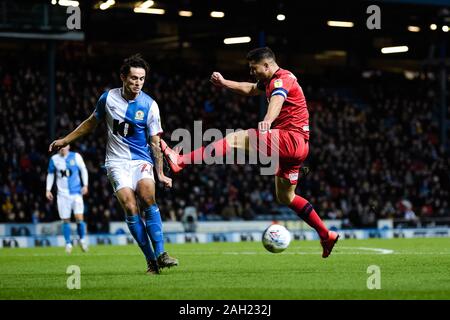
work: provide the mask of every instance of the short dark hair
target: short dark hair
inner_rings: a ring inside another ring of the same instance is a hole
[[[147,62],[143,59],[142,55],[138,53],[131,56],[125,59],[124,60],[122,65],[120,69],[120,74],[126,76],[129,74],[131,66],[132,67],[138,68],[142,68],[146,71],[146,75],[148,75],[149,70],[149,66]]]
[[[250,61],[259,62],[264,59],[271,59],[276,60],[274,52],[268,47],[260,47],[262,48],[257,48],[250,51],[247,55],[247,60]]]

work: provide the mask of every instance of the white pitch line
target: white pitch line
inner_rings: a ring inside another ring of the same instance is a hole
[[[373,254],[372,252],[379,254],[393,254],[395,250],[379,248],[357,247],[340,247],[332,253],[334,254],[346,255],[351,254]],[[300,255],[314,255],[321,254],[321,251],[312,251],[308,252],[298,251],[291,251],[290,252],[288,248],[283,254]],[[246,251],[244,252],[223,252],[223,254],[232,255],[238,255],[243,254],[241,255],[260,254],[266,254],[266,252],[250,252]],[[361,250],[359,251],[339,252],[340,249],[344,249]],[[371,252],[363,252],[360,251],[369,251]]]
[[[428,252],[399,251],[395,251],[390,249],[362,247],[342,247],[338,246],[333,253],[333,255],[361,255],[382,254],[405,255],[450,255],[450,251]],[[7,257],[43,257],[48,256],[61,257],[80,256],[78,257],[101,256],[140,256],[141,252],[100,253],[91,252],[87,253],[73,253],[69,255],[63,252],[59,253],[34,253],[26,254],[22,253],[18,254],[13,254]],[[268,252],[263,249],[259,251],[226,251],[222,252],[212,251],[199,251],[191,250],[187,252],[180,252],[179,255],[191,256],[202,255],[213,255],[217,254],[230,255],[255,255],[268,254]],[[281,254],[296,255],[319,255],[323,252],[319,251],[294,251],[289,248]],[[304,248],[307,250],[313,248]],[[1,253],[0,258],[2,258]],[[339,250],[343,249],[343,251]],[[360,251],[353,251],[358,250]]]
[[[394,253],[394,250],[388,249],[378,248],[360,247],[339,247],[339,249],[355,249],[362,250],[373,251],[377,252],[381,254],[390,254]]]

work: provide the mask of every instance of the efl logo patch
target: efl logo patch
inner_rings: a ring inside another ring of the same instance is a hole
[[[279,88],[283,86],[283,84],[282,79],[278,79],[274,81],[274,86],[275,88]]]
[[[135,114],[135,120],[143,120],[144,116],[144,112],[140,110],[138,110]]]

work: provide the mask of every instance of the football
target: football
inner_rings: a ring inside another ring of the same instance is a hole
[[[283,226],[278,224],[271,224],[263,233],[262,238],[262,242],[265,248],[270,252],[275,253],[279,253],[285,250],[289,246],[291,239],[291,235],[289,231]]]

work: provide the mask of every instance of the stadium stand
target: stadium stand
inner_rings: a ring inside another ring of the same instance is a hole
[[[438,115],[433,108],[435,94],[427,76],[410,81],[402,76],[374,72],[370,77],[358,76],[347,83],[328,81],[324,83],[307,75],[297,74],[308,101],[312,129],[310,154],[305,164],[311,168],[311,173],[300,180],[299,191],[314,204],[319,214],[326,219],[343,219],[345,228],[375,226],[377,219],[390,217],[410,221],[445,218],[450,218],[450,158],[448,152],[439,146]],[[0,104],[0,222],[44,222],[57,220],[56,208],[45,200],[45,179],[48,157],[48,146],[46,73],[38,63],[17,63],[18,69],[11,70],[5,65],[0,68],[1,93]],[[246,220],[263,219],[273,216],[295,218],[289,209],[273,204],[273,177],[260,175],[256,165],[196,165],[188,168],[174,178],[174,186],[172,190],[157,189],[159,204],[164,220],[181,221],[186,208],[193,207],[197,210],[199,220]],[[208,74],[163,74],[154,70],[144,88],[159,103],[166,140],[170,140],[171,133],[178,128],[186,128],[192,131],[194,121],[203,120],[203,129],[251,128],[257,124],[259,117],[258,99],[237,96],[211,86],[208,81]],[[99,67],[67,56],[57,69],[57,136],[66,133],[77,125],[93,111],[97,99],[104,90],[119,85],[118,73],[113,64]],[[102,167],[105,149],[105,129],[102,124],[95,133],[74,144],[72,148],[83,154],[90,174],[90,192],[85,201],[89,233],[107,232],[109,221],[123,221],[123,216]]]

